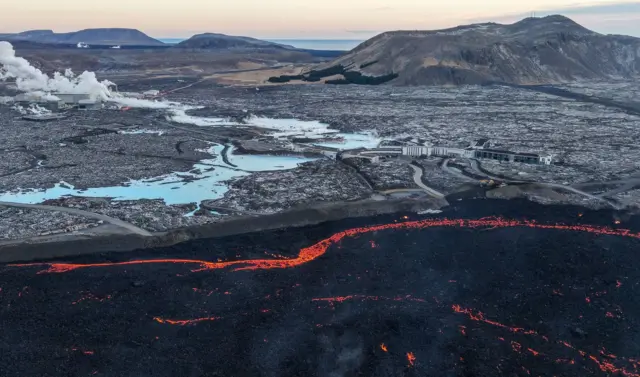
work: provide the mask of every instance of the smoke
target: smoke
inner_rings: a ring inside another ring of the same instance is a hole
[[[36,104],[32,104],[26,108],[18,105],[13,105],[13,109],[23,115],[44,115],[51,114],[51,111]]]
[[[17,89],[26,93],[34,98],[54,100],[59,100],[51,93],[78,94],[89,94],[92,100],[111,101],[122,106],[143,108],[162,109],[177,107],[181,104],[173,102],[160,101],[132,98],[111,91],[111,87],[116,85],[108,80],[98,81],[94,72],[86,71],[79,75],[75,75],[71,69],[66,69],[64,73],[56,72],[51,77],[31,65],[26,59],[16,56],[13,46],[8,42],[0,41],[0,82],[15,77]]]
[[[41,91],[47,93],[55,92],[73,94],[89,94],[92,99],[98,99],[107,100],[113,97],[110,87],[116,84],[106,80],[99,82],[96,77],[95,73],[86,71],[77,76],[69,69],[62,73],[57,72],[51,77],[31,65],[26,59],[16,56],[13,46],[9,42],[0,41],[0,80],[5,80],[9,78],[15,78],[17,88],[21,91],[28,92]]]

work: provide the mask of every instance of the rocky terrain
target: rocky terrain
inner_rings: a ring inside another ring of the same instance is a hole
[[[374,189],[383,191],[388,190],[408,188],[417,188],[412,178],[412,171],[408,165],[409,161],[391,158],[387,160],[382,160],[377,163],[372,163],[367,160],[361,159],[349,159],[344,161],[356,168],[371,184]]]
[[[120,219],[151,232],[160,232],[187,226],[221,221],[223,216],[214,216],[208,211],[202,211],[192,216],[184,216],[197,209],[195,203],[179,205],[166,206],[162,200],[112,200],[104,198],[66,197],[64,198],[46,201],[42,204],[57,206],[80,209]]]
[[[616,221],[617,212],[589,211],[573,206],[544,206],[520,200],[462,200],[442,209],[442,213],[421,215],[411,212],[330,221],[303,227],[291,227],[189,241],[177,245],[124,252],[106,252],[0,264],[0,324],[0,369],[5,377],[44,376],[248,376],[263,377],[316,376],[321,377],[354,376],[394,377],[399,376],[638,376],[639,341],[635,330],[640,303],[638,299],[640,219],[636,216]],[[97,241],[83,244],[95,250]]]
[[[509,25],[490,23],[466,25],[444,30],[424,31],[393,31],[383,33],[363,43],[348,53],[320,68],[342,67],[349,72],[358,72],[370,77],[380,77],[391,74],[398,74],[393,84],[412,85],[477,84],[489,82],[502,82],[520,84],[556,83],[577,80],[634,77],[640,74],[640,39],[626,36],[598,34],[583,27],[565,17],[557,15],[540,18],[528,18]]]
[[[0,242],[5,240],[26,238],[72,232],[99,226],[103,223],[102,221],[75,215],[62,212],[56,212],[33,209],[16,208],[0,207]]]
[[[202,202],[204,207],[214,210],[220,208],[225,212],[230,209],[242,212],[257,213],[273,213],[295,207],[309,205],[322,202],[350,201],[368,198],[372,192],[365,181],[348,167],[334,161],[321,160],[304,164],[293,170],[256,173],[244,178],[235,181],[230,184],[230,190],[222,199]]]
[[[303,65],[316,64],[333,59],[335,55],[325,57],[313,52],[302,50],[274,49],[219,49],[162,48],[116,49],[83,49],[74,47],[64,48],[53,48],[47,44],[24,44],[13,42],[18,55],[25,57],[36,67],[50,74],[70,68],[75,72],[81,72],[85,70],[93,71],[110,80],[121,82],[123,76],[135,76],[139,78],[164,79],[175,76],[174,84],[179,83],[175,80],[197,76],[201,78],[215,75],[248,72],[260,72],[260,70],[274,70],[265,79],[283,69],[285,73],[289,68],[282,65]]]
[[[535,90],[501,85],[483,86],[430,87],[298,85],[263,87],[221,87],[207,79],[191,76],[156,78],[127,76],[116,80],[122,91],[166,90],[168,100],[190,105],[182,124],[172,121],[170,109],[71,111],[65,119],[42,122],[27,122],[9,105],[0,105],[0,128],[4,131],[0,143],[0,189],[10,203],[14,191],[52,189],[68,194],[72,185],[76,194],[104,199],[62,198],[47,203],[101,213],[151,232],[224,220],[226,216],[272,213],[313,203],[412,196],[420,193],[407,159],[388,158],[376,163],[357,162],[358,169],[330,158],[296,166],[278,166],[275,171],[248,171],[270,158],[259,154],[287,154],[285,140],[273,141],[263,128],[223,125],[206,125],[209,118],[228,118],[230,122],[248,121],[254,117],[321,122],[343,133],[371,132],[385,144],[425,142],[435,145],[464,147],[478,138],[490,137],[495,148],[554,155],[554,165],[545,166],[482,160],[476,164],[464,159],[451,159],[446,169],[442,158],[416,159],[415,163],[423,169],[422,183],[443,194],[458,196],[469,190],[474,197],[485,197],[481,181],[500,176],[509,181],[521,181],[573,187],[602,199],[597,199],[551,186],[506,188],[486,195],[505,199],[525,197],[544,203],[573,203],[601,209],[614,206],[636,210],[640,207],[640,177],[637,172],[640,150],[637,145],[640,115],[593,100],[610,96],[620,102],[630,100],[621,90],[632,93],[639,88],[632,82],[581,82],[579,90],[590,97],[569,98]],[[14,229],[5,231],[18,236],[19,229],[46,223],[46,215],[28,216],[12,210]],[[226,159],[250,158],[242,167],[230,165],[224,159],[234,145],[237,150]],[[8,85],[0,85],[0,96],[16,94]],[[139,189],[140,179],[152,184],[153,190]],[[206,122],[200,126],[188,123],[189,119]],[[168,202],[153,199],[168,197]],[[53,196],[31,202],[39,203]],[[252,154],[240,156],[243,150]]]

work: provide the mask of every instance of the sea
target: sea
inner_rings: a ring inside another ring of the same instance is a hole
[[[298,48],[316,50],[324,50],[347,51],[352,49],[364,41],[363,40],[347,39],[265,39],[265,40],[276,43],[288,45]],[[176,44],[187,39],[185,38],[158,38],[158,40],[168,44]]]

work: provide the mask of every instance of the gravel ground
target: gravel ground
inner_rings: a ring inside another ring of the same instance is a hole
[[[420,159],[416,161],[423,167],[424,174],[422,179],[428,186],[436,190],[445,194],[448,194],[459,191],[460,187],[467,187],[470,182],[448,173],[444,171],[439,167],[440,159],[432,158],[427,159]]]
[[[115,201],[103,198],[92,198],[71,197],[47,201],[43,204],[75,208],[102,214],[125,221],[152,232],[158,232],[191,225],[196,225],[220,221],[222,217],[213,215],[206,211],[200,211],[196,216],[185,216],[197,209],[196,204],[176,205],[166,206],[162,200]]]
[[[393,189],[408,188],[418,188],[413,179],[413,170],[408,166],[409,160],[391,159],[383,159],[376,163],[372,163],[364,159],[355,158],[350,160],[350,163],[354,164],[364,177],[373,183],[373,188],[381,191]]]
[[[60,212],[41,210],[4,207],[0,206],[0,240],[16,239],[71,232],[94,227],[102,224],[102,221],[71,214]]]
[[[492,173],[520,179],[568,184],[622,180],[635,175],[640,166],[640,117],[598,104],[581,102],[529,90],[496,86],[433,87],[351,86],[278,86],[255,88],[221,87],[205,81],[184,90],[171,93],[166,99],[192,105],[191,115],[239,119],[252,115],[322,121],[343,132],[373,131],[390,142],[415,139],[441,146],[465,146],[476,138],[489,137],[498,149],[553,154],[559,164],[550,166],[506,164],[483,159],[482,166]],[[24,121],[10,106],[0,105],[0,191],[48,188],[61,181],[83,188],[120,185],[131,180],[156,177],[173,172],[191,170],[195,162],[212,156],[202,152],[211,142],[228,143],[257,138],[264,144],[274,144],[270,137],[231,127],[200,126],[167,122],[167,109],[106,110],[69,113],[69,118],[41,123]],[[361,165],[361,177],[343,165],[326,160],[288,171],[255,173],[232,183],[225,197],[212,203],[232,209],[269,213],[310,202],[359,199],[371,194],[365,179],[376,189],[414,187],[412,172],[402,161],[386,160],[377,164]],[[109,204],[114,216],[153,231],[220,219],[207,216],[184,217],[185,210],[177,210],[158,201]],[[424,182],[438,191],[449,194],[474,185],[442,171],[435,160],[420,161],[425,168]],[[127,90],[169,89],[195,82],[197,78],[140,80],[123,76],[112,78]],[[603,84],[581,84],[580,90],[608,93],[616,90]],[[160,131],[164,134],[124,134],[119,131],[138,129]],[[637,203],[636,195],[632,192],[620,199],[632,207]],[[4,94],[11,94],[10,90],[0,88]]]
[[[266,213],[271,213],[297,206],[319,202],[345,201],[362,199],[370,196],[371,191],[355,173],[344,165],[330,160],[325,159],[303,164],[298,168],[293,170],[256,173],[231,183],[229,192],[220,200],[207,202],[208,206],[222,206],[239,210]]]

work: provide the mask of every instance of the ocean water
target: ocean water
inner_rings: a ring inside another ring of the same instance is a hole
[[[268,41],[281,44],[290,45],[296,48],[318,50],[326,50],[347,51],[352,49],[364,41],[362,40],[358,40],[326,39],[264,39]],[[170,44],[176,44],[187,39],[185,38],[157,38],[162,42]]]
[[[187,39],[185,38],[155,38],[158,40],[164,43],[171,44],[177,44]]]

